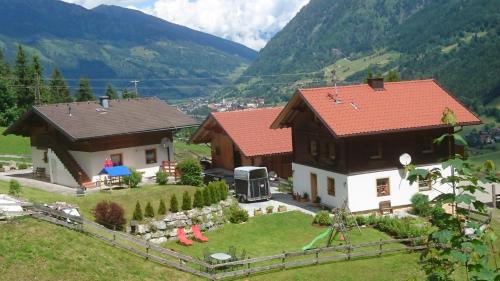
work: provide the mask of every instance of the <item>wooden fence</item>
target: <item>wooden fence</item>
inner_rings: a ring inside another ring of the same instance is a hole
[[[108,229],[94,222],[78,217],[71,216],[63,212],[57,211],[44,206],[34,205],[32,208],[33,212],[32,217],[66,227],[91,235],[111,245],[133,253],[146,259],[202,277],[212,280],[218,280],[233,277],[243,276],[273,270],[281,270],[296,267],[321,264],[336,261],[365,257],[377,257],[385,254],[416,251],[427,248],[422,243],[427,238],[423,237],[383,240],[366,243],[317,248],[304,251],[284,252],[280,254],[215,264],[210,264],[201,260],[181,253],[166,249],[126,233]]]

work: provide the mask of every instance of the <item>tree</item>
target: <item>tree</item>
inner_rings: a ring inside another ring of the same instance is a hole
[[[157,215],[165,215],[166,213],[166,207],[165,203],[163,199],[160,199],[160,201],[157,213],[159,214]]]
[[[21,187],[20,183],[16,180],[10,180],[9,185],[9,190],[8,192],[9,194],[17,197],[21,192]]]
[[[38,102],[44,103],[46,104],[51,102],[51,95],[50,97],[51,92],[47,90],[45,82],[43,78],[43,68],[40,62],[39,56],[35,54],[32,57],[32,61],[29,70],[30,80],[33,84],[33,91],[35,95],[35,103],[39,98]]]
[[[48,85],[50,93],[50,99],[51,97],[50,103],[59,103],[72,102],[72,97],[69,89],[67,84],[59,70],[56,67],[53,71],[50,79]]]
[[[114,202],[102,201],[96,205],[96,206],[93,210],[94,217],[96,222],[108,228],[115,230],[123,230],[126,221],[124,217],[124,210],[121,206]]]
[[[124,99],[128,99],[137,98],[137,94],[136,96],[135,92],[130,92],[126,89],[125,88],[122,92],[122,98]]]
[[[0,78],[8,76],[10,73],[10,71],[8,63],[5,61],[3,52],[0,48]]]
[[[16,95],[14,91],[10,86],[6,79],[0,76],[0,126],[6,127],[10,125],[18,118],[19,114],[19,110],[16,103]]]
[[[152,206],[150,202],[148,202],[145,208],[144,216],[146,217],[153,218],[154,216],[154,211]]]
[[[133,217],[132,219],[136,221],[142,221],[144,217],[143,218],[143,214],[141,206],[139,202],[140,201],[137,201],[133,215]]]
[[[202,190],[198,188],[195,192],[194,196],[193,207],[196,208],[203,208],[204,204],[203,193],[202,195]]]
[[[85,101],[93,101],[95,100],[95,96],[94,96],[89,82],[88,79],[84,78],[81,78],[79,81],[79,88],[77,92],[76,99],[76,101],[80,101],[78,102]]]
[[[175,213],[179,211],[178,201],[175,194],[173,194],[170,201],[170,211],[173,213]]]
[[[442,164],[442,168],[436,168],[429,170],[419,169],[409,165],[408,181],[412,184],[423,178],[429,179],[433,182],[448,184],[452,189],[453,193],[442,193],[433,200],[435,205],[432,211],[432,223],[436,229],[428,236],[428,246],[421,257],[423,268],[427,275],[427,279],[442,281],[453,280],[452,274],[461,266],[463,266],[468,280],[498,280],[500,274],[491,267],[490,258],[491,253],[496,253],[493,241],[496,237],[490,227],[485,227],[474,221],[467,219],[469,215],[467,209],[457,208],[458,204],[468,205],[481,213],[486,214],[485,204],[475,198],[474,193],[486,191],[483,185],[500,182],[494,163],[490,160],[485,161],[482,166],[476,166],[459,155],[452,155],[452,147],[457,140],[464,141],[457,133],[456,129],[454,132],[446,134],[436,139],[437,143],[448,140],[450,158]],[[454,128],[456,124],[456,117],[450,109],[446,108],[443,113],[442,122]],[[446,213],[443,207],[448,204],[452,206],[451,214]],[[467,235],[465,229],[472,230],[474,235]],[[452,171],[450,176],[445,176],[448,168]],[[461,217],[466,217],[464,222]]]
[[[184,185],[200,186],[203,184],[202,169],[201,165],[195,160],[193,159],[187,159],[178,163],[177,167],[181,173],[181,183]]]
[[[368,83],[368,79],[374,78],[373,77],[373,73],[371,69],[369,69],[366,76],[364,80],[365,85],[366,84]]]
[[[387,82],[394,82],[401,81],[401,80],[396,71],[394,70],[390,70],[388,74],[386,76],[384,80]]]
[[[18,107],[24,110],[28,109],[34,102],[34,97],[33,86],[30,80],[29,69],[27,64],[26,55],[22,46],[18,44],[18,49],[15,62],[15,67],[14,71],[17,102]]]
[[[118,99],[118,96],[115,90],[113,89],[111,84],[108,84],[106,89],[105,96],[108,96],[110,100],[114,99]]]
[[[186,190],[183,194],[182,199],[182,210],[187,211],[192,209],[191,197],[189,193]]]

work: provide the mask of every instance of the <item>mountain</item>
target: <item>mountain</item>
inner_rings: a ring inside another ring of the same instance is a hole
[[[500,46],[500,1],[496,0],[311,0],[260,52],[258,58],[243,74],[236,85],[224,94],[233,95],[262,96],[277,102],[286,100],[298,86],[310,86],[323,85],[331,81],[331,70],[335,68],[339,83],[345,84],[362,82],[369,72],[384,74],[393,69],[404,79],[434,78],[468,105],[478,107],[489,104],[500,95]]]
[[[65,77],[74,85],[77,79],[83,76],[90,78],[95,94],[103,93],[105,84],[109,82],[119,88],[131,87],[130,79],[140,79],[139,88],[142,95],[154,95],[167,98],[179,98],[206,94],[207,89],[229,83],[227,77],[231,77],[250,63],[258,55],[255,51],[240,44],[165,21],[138,11],[115,6],[102,5],[90,10],[77,5],[55,0],[0,0],[1,13],[0,22],[0,47],[11,60],[15,57],[16,45],[21,44],[27,47],[29,52],[40,55],[47,77],[55,66],[60,67]]]

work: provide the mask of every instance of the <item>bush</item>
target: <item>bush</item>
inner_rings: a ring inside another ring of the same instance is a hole
[[[210,193],[210,199],[211,204],[215,204],[219,202],[220,201],[219,188],[219,182],[210,182],[207,187]]]
[[[359,215],[360,216],[356,216],[355,219],[356,221],[359,226],[366,225],[368,224],[368,218],[367,216]]]
[[[324,226],[331,225],[331,220],[328,211],[319,211],[315,216],[313,222],[313,223],[318,224]]]
[[[229,193],[229,189],[228,186],[225,181],[221,180],[220,182],[219,180],[219,190],[220,200],[222,201],[227,199]]]
[[[22,192],[20,183],[16,180],[11,179],[9,183],[9,190],[8,192],[9,194],[17,197]]]
[[[248,215],[247,211],[244,210],[240,208],[239,207],[237,204],[232,204],[229,210],[230,215],[229,216],[229,222],[237,224],[248,221],[248,219],[249,215]]]
[[[314,198],[314,203],[320,204],[321,202],[321,197],[320,196],[316,196],[315,200]]]
[[[123,230],[126,221],[124,217],[124,210],[121,206],[114,202],[102,201],[96,205],[96,206],[93,210],[95,221],[100,224],[110,229],[119,230]]]
[[[178,201],[175,194],[173,194],[170,201],[170,211],[173,213],[175,213],[179,211]]]
[[[123,177],[124,182],[131,188],[136,188],[142,180],[142,174],[137,171],[133,169],[131,169],[131,175]]]
[[[166,207],[165,203],[163,199],[160,199],[160,201],[157,213],[159,214],[157,215],[165,215],[166,213]]]
[[[191,201],[191,197],[189,193],[186,190],[183,194],[182,199],[182,210],[187,211],[192,209]]]
[[[267,206],[266,209],[266,213],[268,214],[272,214],[273,212],[274,207],[272,206]]]
[[[168,178],[169,174],[167,172],[163,171],[158,171],[156,174],[156,183],[160,185],[166,185],[168,182]]]
[[[204,205],[206,206],[210,206],[212,202],[211,195],[210,191],[208,187],[206,187],[203,189],[203,193]]]
[[[152,206],[150,202],[148,202],[145,208],[144,216],[146,217],[153,218],[154,216],[154,211]]]
[[[204,201],[202,191],[201,189],[197,189],[194,195],[193,207],[196,208],[203,208],[204,204]]]
[[[23,162],[24,163],[19,163],[17,164],[17,168],[21,170],[23,169],[27,169],[28,168],[28,164],[27,164]]]
[[[142,221],[144,217],[143,218],[143,214],[141,206],[138,200],[136,203],[136,204],[132,219],[136,221]]]
[[[192,159],[186,159],[186,160],[179,162],[177,166],[181,173],[181,178],[180,180],[183,185],[199,186],[203,185],[202,168],[201,166],[196,160]]]
[[[379,220],[379,216],[377,216],[377,215],[373,213],[371,214],[367,217],[367,222],[365,222],[369,225],[373,225],[377,224]]]
[[[404,218],[402,219],[390,217],[381,217],[375,227],[376,228],[393,236],[397,238],[410,238],[415,237],[424,236],[428,235],[431,231],[430,227],[426,225],[415,225],[415,219],[409,218]]]
[[[429,197],[426,195],[419,193],[415,193],[411,198],[412,207],[413,211],[416,215],[423,216],[428,216],[430,213],[431,209],[431,205],[429,201]]]

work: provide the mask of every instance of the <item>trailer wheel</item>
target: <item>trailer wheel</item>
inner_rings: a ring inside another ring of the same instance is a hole
[[[241,195],[238,197],[238,201],[241,203],[246,203],[247,201],[246,197],[245,195]]]

